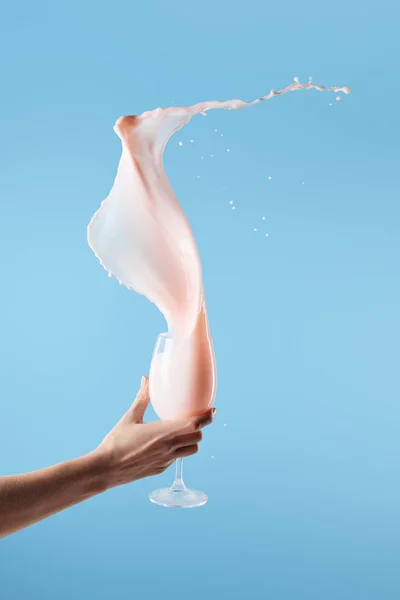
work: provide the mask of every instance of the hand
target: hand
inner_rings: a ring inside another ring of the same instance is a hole
[[[212,422],[216,409],[211,409],[203,415],[175,421],[159,421],[148,424],[143,424],[143,417],[149,402],[148,379],[144,377],[137,397],[132,406],[110,433],[106,437],[97,449],[87,455],[33,472],[20,475],[0,476],[0,538],[41,520],[49,516],[94,496],[110,488],[162,472],[178,458],[192,455],[198,451],[198,444],[202,437],[201,428]]]
[[[141,387],[135,400],[131,407],[94,452],[100,460],[103,469],[106,474],[106,488],[110,488],[161,473],[167,469],[177,458],[190,456],[198,452],[198,445],[202,438],[201,428],[211,423],[214,417],[216,410],[212,408],[202,415],[185,419],[169,421],[165,420],[157,421],[147,424],[143,424],[143,417],[149,403],[149,383],[147,377],[143,377]]]

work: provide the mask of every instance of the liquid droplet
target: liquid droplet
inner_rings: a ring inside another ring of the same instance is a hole
[[[231,200],[229,203],[232,205],[234,202]]]
[[[268,176],[268,179],[271,180],[272,180],[272,176]]]
[[[179,146],[183,146],[183,142],[181,141],[179,141]]]
[[[232,210],[235,210],[237,208],[234,206],[232,206]]]
[[[229,147],[227,150],[228,154],[230,151]]]
[[[191,139],[190,142],[191,143],[193,143],[195,141]]]
[[[337,96],[336,99],[336,101],[339,101],[337,102],[341,101],[341,97],[339,96]]]
[[[254,228],[254,232],[257,232],[257,228]]]
[[[265,220],[267,218],[264,216],[262,216],[262,220]]]
[[[269,234],[267,233],[264,235],[267,237],[269,237]]]

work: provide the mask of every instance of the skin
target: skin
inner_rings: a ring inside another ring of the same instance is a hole
[[[150,400],[148,378],[143,376],[140,390],[132,406],[96,449],[85,456],[27,474],[0,477],[0,538],[8,535],[114,487],[162,473],[178,458],[194,455],[198,450],[198,445],[202,438],[201,429],[212,422],[216,409],[211,409],[202,415],[174,421],[157,421],[146,424],[142,421]]]

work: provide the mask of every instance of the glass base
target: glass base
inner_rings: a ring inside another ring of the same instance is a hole
[[[203,506],[208,501],[208,496],[204,493],[199,491],[186,488],[186,486],[176,486],[175,483],[172,487],[168,488],[157,489],[149,494],[150,501],[154,503],[165,507],[186,508],[191,508]]]

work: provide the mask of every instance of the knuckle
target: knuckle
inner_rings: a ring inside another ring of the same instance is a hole
[[[135,401],[135,408],[137,408],[137,406],[142,404],[142,403],[146,401],[146,397],[144,393],[141,390],[137,395]]]
[[[158,450],[163,453],[167,452],[173,447],[174,441],[175,440],[169,439],[161,439],[159,440],[158,441]]]
[[[176,437],[174,437],[166,441],[166,446],[167,450],[172,450],[176,447],[177,443],[177,441]]]

